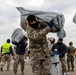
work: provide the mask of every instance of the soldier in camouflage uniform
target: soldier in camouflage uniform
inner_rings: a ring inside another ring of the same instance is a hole
[[[67,62],[68,70],[69,72],[71,68],[71,71],[74,71],[74,55],[75,49],[73,45],[73,42],[69,42],[68,50],[67,55]],[[70,64],[71,64],[71,65],[70,66]]]
[[[52,47],[55,42],[55,38],[51,37],[49,38],[48,39],[48,45],[50,49],[50,51]]]
[[[26,27],[27,31],[27,35],[29,39],[29,42],[30,56],[32,69],[33,75],[51,75],[50,70],[51,68],[49,56],[51,55],[48,48],[48,45],[46,37],[47,33],[51,32],[52,30],[51,26],[52,28],[52,24],[49,24],[51,25],[44,28],[41,28],[40,23],[39,23],[37,18],[35,18],[37,17],[33,15],[29,15],[27,18],[27,23],[26,21],[27,26]]]
[[[21,39],[19,43],[12,43],[15,44],[17,46],[15,52],[16,50],[14,62],[13,68],[14,74],[15,75],[17,74],[18,63],[19,64],[20,62],[21,68],[22,75],[24,75],[24,70],[25,60],[24,62],[25,56],[25,50],[27,49],[25,49],[27,45],[26,40],[27,42],[27,38],[25,37],[23,37],[22,41]]]

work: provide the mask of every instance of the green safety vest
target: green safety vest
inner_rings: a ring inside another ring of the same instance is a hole
[[[9,53],[10,53],[10,49],[11,45],[10,43],[6,43],[2,45],[2,54]]]

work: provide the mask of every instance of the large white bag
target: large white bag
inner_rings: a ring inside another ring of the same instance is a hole
[[[25,35],[25,34],[21,28],[18,28],[14,29],[14,30],[11,37],[12,38],[12,42],[16,42],[19,43],[19,42]]]
[[[52,63],[51,74],[52,75],[60,75],[60,63],[59,56],[60,55],[56,54],[54,56],[50,58]]]
[[[73,21],[76,25],[76,11],[73,18]]]
[[[54,20],[54,26],[52,27],[53,31],[51,31],[57,33],[59,28],[60,30],[60,32],[59,32],[57,36],[60,38],[64,38],[66,35],[65,30],[64,32],[63,26],[64,28],[64,21],[65,23],[64,15],[60,13],[51,12],[37,11],[36,11],[25,9],[22,7],[17,7],[18,11],[19,10],[21,17],[21,26],[26,32],[25,24],[27,17],[27,16],[31,14],[37,16],[39,20],[39,22],[40,22],[42,26],[47,26],[47,22],[51,23],[49,22],[52,20]],[[61,31],[62,30],[63,28],[63,31]]]

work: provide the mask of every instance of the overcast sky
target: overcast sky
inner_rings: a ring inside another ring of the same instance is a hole
[[[5,0],[7,1],[3,0],[0,0],[0,45],[1,45],[5,42],[7,38],[11,38],[12,33],[14,29],[20,27],[20,12],[15,8],[18,7],[23,7],[27,9],[34,10],[47,11],[54,12],[58,12],[63,14],[65,18],[65,22],[64,29],[66,32],[66,37],[64,38],[64,42],[65,44],[66,42],[67,46],[69,41],[73,41],[74,42],[74,46],[76,46],[76,24],[73,23],[72,20],[76,10],[76,0]],[[51,33],[49,34],[51,37],[55,37],[56,39],[57,42],[57,38],[56,34],[53,33],[52,35]]]

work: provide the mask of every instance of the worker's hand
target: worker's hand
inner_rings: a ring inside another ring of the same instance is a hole
[[[51,22],[47,22],[48,26],[52,28],[54,25],[54,20],[51,20]]]
[[[59,53],[59,56],[64,56],[64,53]]]
[[[54,56],[54,54],[50,49],[50,56]]]
[[[51,54],[51,56],[54,56],[54,54]]]

